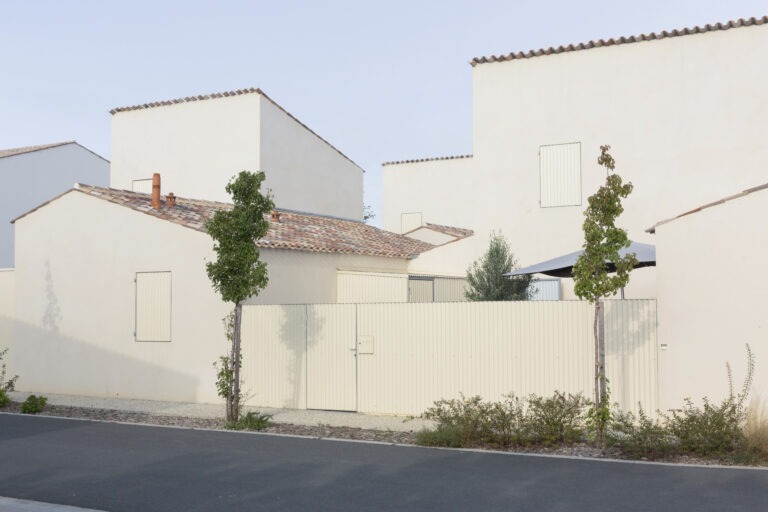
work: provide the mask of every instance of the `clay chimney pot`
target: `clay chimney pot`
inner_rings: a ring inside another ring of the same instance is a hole
[[[160,199],[161,179],[159,173],[154,173],[152,180],[152,186],[151,205],[153,209],[160,209]]]

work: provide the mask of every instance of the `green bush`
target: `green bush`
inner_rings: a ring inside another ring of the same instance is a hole
[[[47,403],[47,398],[43,396],[37,396],[33,394],[27,397],[27,399],[23,402],[22,407],[22,413],[27,414],[37,414],[43,411]]]
[[[250,411],[244,415],[240,417],[237,421],[227,424],[227,428],[233,430],[245,430],[258,431],[263,430],[272,425],[272,415]]]
[[[417,434],[416,443],[422,445],[456,447],[488,446],[505,448],[542,444],[547,446],[560,443],[569,443],[582,439],[584,412],[589,403],[580,395],[568,395],[556,392],[550,399],[532,395],[524,399],[511,394],[499,402],[485,402],[478,396],[473,397],[438,401],[421,416],[427,419],[435,421],[437,425],[434,430],[423,430]]]
[[[428,409],[422,416],[437,423],[434,439],[446,444],[423,443],[432,445],[459,447],[467,447],[480,445],[489,438],[488,417],[489,404],[477,396],[466,398],[462,394],[460,399],[442,400],[434,402],[434,406]],[[422,440],[427,440],[428,434],[422,434]]]
[[[649,417],[640,406],[637,418],[630,412],[618,412],[613,415],[606,432],[606,442],[608,446],[618,448],[623,454],[632,458],[641,458],[654,460],[668,456],[676,451],[678,443],[676,438],[670,433],[665,424]]]
[[[6,364],[2,362],[8,350],[7,348],[0,351],[0,409],[10,404],[11,400],[8,393],[15,390],[15,383],[19,376],[15,376],[7,380],[6,379]]]
[[[582,440],[584,436],[585,413],[590,403],[581,393],[575,394],[564,394],[556,391],[552,397],[544,398],[533,395],[528,399],[530,411],[530,429],[535,443],[547,446],[562,444],[570,444]]]

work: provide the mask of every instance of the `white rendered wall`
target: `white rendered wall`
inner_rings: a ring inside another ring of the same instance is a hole
[[[18,267],[15,272],[17,311],[11,350],[14,354],[14,372],[24,376],[18,387],[24,391],[199,402],[217,402],[213,361],[228,350],[221,319],[232,309],[213,290],[205,271],[205,262],[215,259],[209,235],[80,193],[74,190],[16,222]],[[261,250],[262,259],[267,262],[270,285],[249,303],[299,303],[336,301],[336,273],[338,268],[404,272],[405,260],[372,257],[288,251]],[[171,342],[136,342],[134,337],[135,321],[135,272],[172,272]]]
[[[274,191],[277,206],[285,208],[358,220],[363,219],[363,173],[362,169],[285,113],[263,96],[261,102],[262,129],[260,134],[261,166],[267,177],[266,185]]]
[[[112,150],[111,187],[130,191],[133,180],[151,178],[154,172],[161,173],[163,194],[170,192],[182,197],[230,202],[230,198],[224,188],[231,177],[243,170],[260,171],[260,119],[261,95],[254,93],[115,113],[112,117]]]
[[[0,158],[0,179],[2,183],[0,190],[0,267],[11,267],[14,263],[14,230],[10,221],[53,197],[70,189],[75,182],[80,182],[98,186],[106,186],[109,181],[109,162],[74,142],[52,148]]]
[[[266,175],[265,189],[272,189],[277,207],[362,220],[363,210],[363,171],[260,94],[246,94],[115,113],[112,117],[112,167],[111,184],[113,188],[131,190],[133,180],[152,178],[154,172],[161,173],[163,194],[170,192],[182,197],[230,202],[225,186],[232,177],[241,171],[264,171]]]
[[[12,339],[13,319],[15,312],[14,300],[15,296],[14,277],[14,269],[0,268],[0,351],[9,347]],[[13,376],[13,366],[9,363],[14,354],[8,354],[4,362],[8,364],[8,372]]]
[[[764,25],[496,63],[480,64],[473,68],[473,155],[470,168],[455,172],[460,161],[440,161],[384,167],[384,226],[389,227],[400,211],[423,211],[426,221],[475,229],[473,259],[455,262],[457,269],[465,268],[486,249],[488,231],[499,230],[506,236],[523,267],[579,249],[584,241],[581,227],[587,198],[604,182],[605,172],[596,162],[601,144],[610,144],[621,176],[634,184],[635,190],[625,202],[625,214],[618,220],[636,242],[655,242],[644,230],[662,219],[766,180],[768,117],[768,68],[754,64],[768,60],[768,26]],[[539,207],[539,146],[581,142],[582,168],[582,205],[548,208]],[[629,298],[655,297],[655,272],[644,270],[635,274],[626,294]],[[572,297],[571,285],[564,282],[564,298]]]
[[[732,366],[735,391],[740,390],[746,371],[746,351],[745,344],[749,343],[755,355],[756,370],[753,391],[764,398],[768,397],[768,277],[763,270],[768,249],[768,229],[763,221],[768,215],[768,191],[764,190],[675,220],[657,227],[655,238],[658,262],[658,339],[666,349],[660,351],[660,383],[663,409],[681,407],[686,396],[698,402],[704,395],[717,402],[728,394],[725,362]]]
[[[203,234],[74,191],[17,222],[17,313],[14,343],[14,359],[20,376],[19,388],[24,391],[206,402],[217,402],[212,362],[227,349],[221,319],[229,309],[214,293],[204,270],[205,259],[213,256],[210,240]],[[136,342],[134,337],[135,321],[135,272],[172,271],[172,342]]]

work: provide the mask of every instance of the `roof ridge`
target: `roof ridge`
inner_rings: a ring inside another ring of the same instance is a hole
[[[74,140],[60,142],[40,145],[11,148],[0,150],[0,158],[2,158],[24,154],[62,146],[70,144],[79,144]]]
[[[299,212],[277,208],[282,214],[278,219],[270,219],[270,230],[256,245],[265,248],[326,253],[363,255],[404,259],[411,259],[437,246],[430,243],[414,239],[357,221],[318,214]],[[177,197],[175,205],[171,207],[161,198],[161,209],[152,208],[150,194],[77,183],[73,188],[25,213],[13,221],[19,220],[64,195],[74,191],[189,229],[205,233],[205,223],[218,210],[231,208],[232,204],[206,200]]]
[[[466,154],[462,155],[458,155],[435,157],[431,157],[416,159],[393,161],[388,161],[381,164],[382,166],[395,165],[409,163],[416,163],[432,161],[436,161],[451,160],[460,159],[473,158],[473,154]]]
[[[742,190],[742,191],[699,206],[672,217],[662,220],[645,230],[648,233],[654,234],[657,227],[681,218],[701,211],[712,207],[717,206],[736,199],[747,196],[755,192],[768,189],[768,182],[760,185],[752,187]]]
[[[665,30],[630,36],[624,36],[616,38],[593,40],[583,43],[563,45],[556,47],[542,48],[525,52],[514,52],[504,55],[493,55],[486,57],[475,57],[469,62],[473,67],[479,64],[499,62],[531,58],[541,56],[563,53],[609,46],[664,39],[688,35],[727,30],[737,28],[764,24],[768,23],[768,16],[741,18],[723,23],[708,24],[701,26],[695,26],[681,29]]]
[[[251,94],[257,94],[261,96],[308,131],[362,171],[365,172],[363,168],[324,138],[317,133],[280,105],[262,90],[259,88],[249,87],[251,88],[239,89],[222,92],[218,92],[151,102],[136,105],[114,108],[109,111],[111,115],[123,112],[142,110],[178,104]]]

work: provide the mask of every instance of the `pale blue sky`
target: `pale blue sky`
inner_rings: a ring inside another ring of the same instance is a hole
[[[110,158],[110,108],[205,93],[257,87],[367,170],[365,202],[380,212],[382,161],[471,153],[471,58],[598,39],[673,29],[768,14],[768,0],[524,1],[279,1],[129,1],[1,0],[0,15],[0,149],[74,139],[105,157]]]

